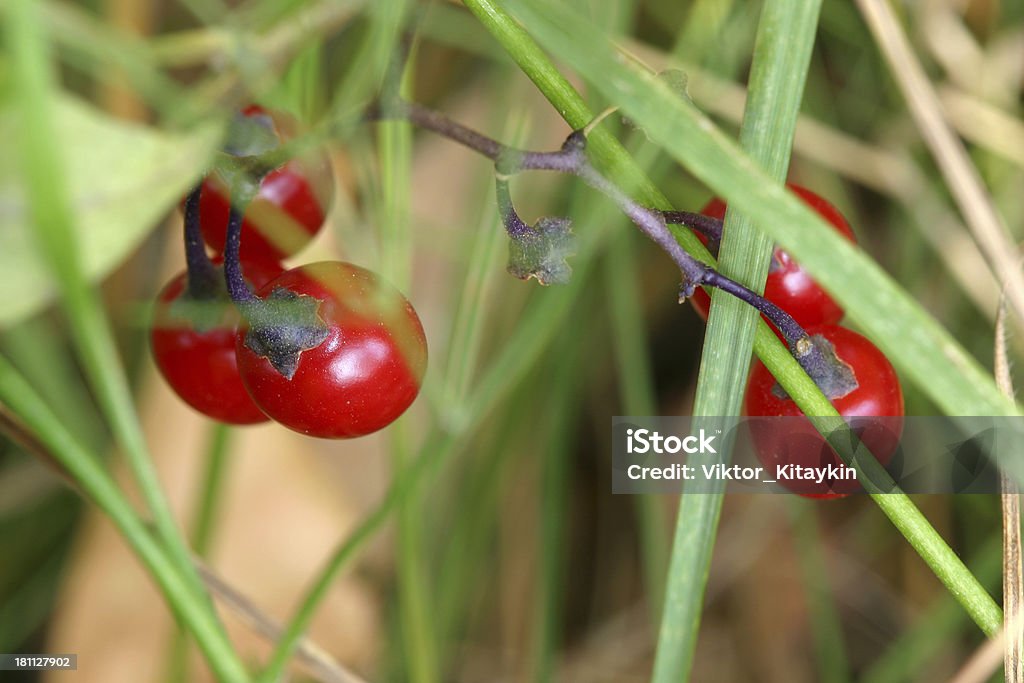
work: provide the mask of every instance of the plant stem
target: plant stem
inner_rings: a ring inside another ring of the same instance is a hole
[[[680,269],[683,279],[680,291],[681,300],[690,297],[698,286],[705,285],[723,290],[759,310],[778,328],[793,351],[800,358],[819,353],[813,345],[800,345],[807,335],[792,316],[760,295],[715,271],[686,252],[667,227],[667,221],[689,225],[708,237],[709,243],[717,246],[722,234],[722,224],[718,220],[690,212],[657,210],[642,206],[595,168],[585,154],[587,140],[582,130],[572,131],[559,151],[541,152],[518,149],[503,144],[456,122],[443,114],[413,103],[398,102],[384,110],[378,107],[370,114],[377,119],[387,116],[405,117],[412,123],[430,130],[467,147],[495,161],[497,174],[496,185],[497,203],[507,231],[512,238],[518,238],[532,230],[519,216],[513,206],[508,186],[508,176],[525,170],[549,170],[576,175],[617,204],[639,229],[667,253]],[[808,369],[822,365],[821,359],[814,358]]]
[[[821,2],[790,3],[785,0],[767,0],[762,6],[750,75],[750,88],[740,133],[740,143],[753,164],[761,165],[770,179],[781,185],[786,177],[794,133]],[[689,681],[700,627],[704,594],[724,496],[722,488],[709,492],[684,485],[677,521],[677,530],[669,574],[666,606],[659,637],[652,677],[654,683]],[[717,352],[702,355],[693,413],[708,419],[739,415],[753,345],[757,334],[757,317],[731,299],[713,295],[704,346]],[[731,277],[718,286],[735,297],[754,293],[750,286],[762,291],[768,270],[771,241],[757,230],[747,215],[731,210],[726,214],[718,266]],[[800,358],[805,331],[777,307],[769,303],[758,308],[782,333],[793,355]],[[730,445],[718,456],[727,463]],[[733,277],[742,283],[732,289]]]
[[[698,213],[686,211],[667,210],[660,212],[665,222],[669,224],[679,224],[701,233],[708,239],[708,248],[713,254],[717,255],[722,235],[723,221]]]
[[[202,184],[195,187],[186,197],[184,216],[184,247],[187,270],[187,290],[189,297],[195,300],[209,298],[219,291],[217,280],[217,271],[207,255],[202,237],[200,221],[200,203]]]
[[[191,536],[194,551],[197,557],[205,559],[208,554],[214,526],[221,497],[228,456],[231,428],[222,423],[212,423],[210,440],[204,460],[206,467],[203,473],[200,493],[192,527]],[[190,680],[189,653],[189,641],[185,630],[177,627],[171,644],[167,679],[168,683],[185,683]]]
[[[245,280],[240,261],[240,244],[243,213],[232,203],[229,213],[224,255],[224,273],[228,292],[233,302],[243,310],[259,301],[259,299]]]

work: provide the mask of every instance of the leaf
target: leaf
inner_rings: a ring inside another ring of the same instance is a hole
[[[90,280],[99,280],[122,262],[157,224],[162,216],[177,203],[205,168],[221,137],[221,127],[210,123],[187,133],[171,133],[114,119],[75,98],[66,95],[57,101],[56,122],[59,137],[52,143],[61,149],[83,265]],[[16,154],[0,155],[0,293],[0,326],[8,326],[46,307],[58,292],[46,261],[37,249]],[[17,117],[12,106],[0,108],[0,139],[11,140],[17,135]]]
[[[526,280],[533,277],[542,285],[568,283],[571,276],[571,269],[566,258],[576,253],[576,241],[571,231],[571,220],[564,218],[542,217],[531,230],[521,235],[511,237],[509,245],[509,259],[507,267],[508,272],[519,279]]]

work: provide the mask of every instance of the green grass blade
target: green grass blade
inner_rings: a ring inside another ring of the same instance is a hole
[[[750,79],[750,90],[740,135],[742,147],[765,168],[774,183],[781,185],[785,179],[821,2],[790,3],[782,0],[768,0],[763,7],[756,41]],[[658,682],[688,680],[696,647],[704,596],[724,493],[722,485],[708,491],[706,482],[692,487],[688,481],[681,497],[666,593],[666,606],[662,620],[652,680]],[[758,312],[738,299],[715,290],[712,299],[696,393],[694,416],[711,418],[740,415]],[[771,239],[756,230],[749,217],[730,208],[725,221],[719,266],[720,271],[757,291],[762,291],[770,260]],[[724,461],[730,457],[725,448],[716,457]]]
[[[412,683],[436,683],[439,675],[436,633],[429,619],[434,610],[429,571],[423,555],[424,516],[422,499],[411,490],[403,496],[397,515],[398,611],[406,668],[404,673]],[[377,209],[380,219],[382,271],[400,290],[407,291],[410,283],[414,237],[409,196],[412,185],[412,127],[407,121],[382,121],[378,125],[378,150],[381,172],[381,201]],[[393,472],[400,481],[405,482],[406,470],[411,453],[409,433],[406,420],[401,420],[389,430]],[[389,77],[400,79],[401,83],[385,83],[384,88],[398,87],[403,97],[409,98],[409,76],[415,62],[414,53],[402,72],[392,73]],[[400,4],[396,8],[396,17],[401,17]]]
[[[885,653],[869,666],[859,678],[861,683],[902,683],[920,676],[930,658],[940,656],[961,631],[965,619],[963,610],[949,595],[943,594],[935,599],[897,639],[891,641]],[[975,560],[972,564],[978,577],[988,585],[998,585],[1001,572],[1001,540],[997,537],[977,551]]]
[[[209,442],[204,460],[205,466],[200,483],[200,490],[190,536],[195,554],[202,559],[207,557],[211,545],[222,498],[222,494],[227,468],[232,430],[228,425],[220,423],[211,423]],[[172,638],[169,650],[167,673],[165,680],[169,683],[187,683],[191,677],[189,655],[189,640],[185,629],[177,628]]]
[[[536,594],[536,649],[532,680],[543,683],[555,680],[555,669],[563,632],[567,536],[568,517],[567,512],[571,485],[570,460],[574,438],[571,421],[575,415],[573,397],[579,381],[580,353],[563,344],[553,353],[559,360],[551,372],[552,384],[555,388],[551,397],[552,410],[548,415],[550,430],[546,446],[541,449],[541,526],[539,538],[540,573]]]

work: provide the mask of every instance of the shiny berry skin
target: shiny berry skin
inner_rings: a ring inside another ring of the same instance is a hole
[[[182,400],[204,415],[225,423],[241,425],[264,422],[268,419],[252,400],[244,386],[238,372],[235,349],[235,342],[238,313],[224,293],[222,298],[210,300],[209,305],[223,307],[221,322],[211,329],[200,332],[171,308],[172,304],[184,291],[187,275],[183,272],[170,281],[158,295],[154,313],[154,322],[150,337],[154,360],[161,374]],[[254,286],[261,286],[284,271],[277,263],[244,262],[243,271]]]
[[[258,193],[246,210],[242,228],[241,253],[242,259],[280,260],[295,254],[308,244],[324,225],[326,209],[330,202],[333,181],[327,161],[311,157],[291,160],[268,174],[261,183]],[[218,253],[223,253],[229,212],[229,190],[221,178],[214,172],[204,180],[200,202],[200,221],[204,242]],[[269,122],[271,118],[260,108],[251,105],[242,111],[244,115],[249,117],[262,116]]]
[[[319,302],[317,317],[326,325],[326,338],[318,345],[301,352],[291,379],[275,369],[267,358],[254,352],[246,343],[246,330],[240,327],[236,342],[239,370],[250,395],[269,417],[291,429],[310,436],[336,439],[358,437],[377,431],[397,419],[416,399],[427,364],[426,338],[421,323],[411,305],[396,289],[368,270],[343,262],[320,262],[289,270],[260,289],[256,294],[265,300],[276,290],[311,297]]]
[[[843,310],[786,251],[776,247],[773,252],[769,273],[766,280],[764,296],[787,312],[803,327],[838,323],[843,317]],[[796,185],[790,184],[786,186],[812,208],[844,237],[853,242],[857,242],[852,229],[840,212],[831,204],[815,193]],[[726,204],[716,196],[700,211],[704,215],[721,220],[725,218]],[[709,312],[710,298],[704,290],[698,288],[691,300],[696,310],[706,320]]]
[[[869,420],[853,420],[852,425],[861,435],[861,440],[883,465],[888,463],[897,447],[902,432],[904,409],[902,391],[896,372],[883,353],[863,336],[837,325],[825,325],[806,330],[810,336],[821,335],[832,344],[837,358],[853,371],[854,387],[841,395],[829,396],[830,402],[844,418],[876,418]],[[745,411],[748,416],[785,416],[795,419],[780,421],[751,421],[750,426],[758,456],[770,475],[776,474],[776,465],[792,464],[809,467],[842,464],[841,460],[802,413],[793,400],[786,396],[765,366],[758,360],[751,374],[745,399]],[[779,480],[790,490],[812,498],[828,498],[839,497],[862,490],[860,484],[852,480],[836,480],[830,488],[827,482]]]

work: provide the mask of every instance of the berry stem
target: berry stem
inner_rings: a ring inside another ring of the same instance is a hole
[[[683,211],[660,211],[643,206],[594,168],[586,154],[586,129],[573,131],[558,151],[548,152],[527,151],[505,145],[452,120],[443,114],[418,104],[397,100],[384,109],[377,105],[367,115],[372,119],[403,117],[415,125],[432,131],[474,150],[495,162],[497,203],[507,232],[513,238],[519,238],[532,229],[518,215],[513,206],[508,185],[509,176],[528,170],[548,170],[574,175],[612,200],[633,222],[646,235],[667,253],[681,270],[680,301],[689,298],[699,286],[711,286],[723,290],[757,309],[780,331],[794,356],[813,377],[820,377],[831,363],[792,316],[770,301],[693,257],[680,246],[667,227],[668,223],[682,224],[705,235],[712,249],[717,249],[722,236],[722,222],[699,214]]]
[[[496,177],[496,197],[498,207],[505,229],[511,239],[520,239],[530,234],[532,230],[519,216],[512,203],[507,177],[499,173]]]
[[[243,212],[232,203],[230,209],[226,237],[224,256],[224,270],[225,280],[228,292],[233,302],[243,309],[248,305],[260,301],[245,280],[242,271],[240,261],[240,244]]]
[[[667,224],[676,224],[683,225],[704,235],[708,240],[708,248],[713,254],[717,254],[721,241],[723,224],[721,220],[698,213],[683,211],[660,211],[661,215]]]
[[[184,246],[187,269],[187,295],[194,300],[214,298],[217,294],[218,288],[216,267],[212,264],[205,250],[200,227],[200,212],[199,207],[202,187],[200,183],[188,195],[185,202],[184,223]]]

